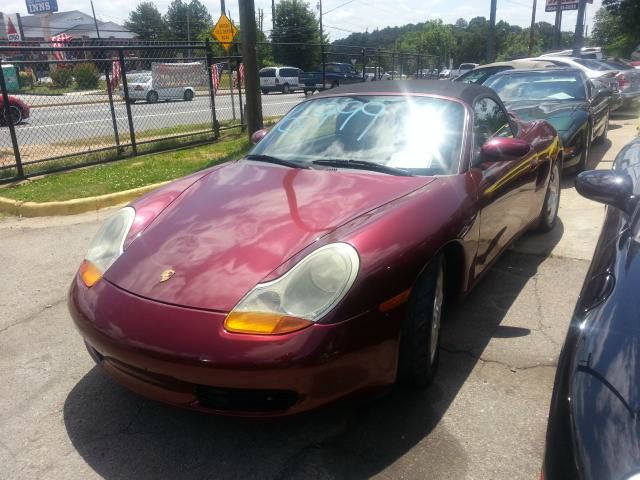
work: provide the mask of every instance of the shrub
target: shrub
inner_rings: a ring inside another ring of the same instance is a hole
[[[54,86],[60,88],[65,88],[71,86],[73,79],[73,74],[71,70],[66,68],[57,68],[51,71],[50,75]]]
[[[82,63],[76,65],[73,70],[73,75],[75,78],[78,88],[83,89],[94,89],[98,87],[100,75],[94,64],[90,63]]]
[[[27,87],[31,88],[33,86],[34,80],[32,72],[22,71],[20,72],[19,73],[19,81],[20,87]]]

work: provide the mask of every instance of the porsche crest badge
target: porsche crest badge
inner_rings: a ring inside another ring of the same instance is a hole
[[[171,269],[167,269],[162,272],[160,278],[160,283],[166,282],[167,281],[175,274],[175,270]]]

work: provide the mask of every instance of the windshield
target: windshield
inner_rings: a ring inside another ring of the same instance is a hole
[[[489,79],[484,85],[495,91],[504,102],[558,100],[586,100],[586,93],[583,78],[576,72],[554,72],[545,71],[538,73],[532,72],[524,74],[503,74]]]
[[[127,78],[128,82],[133,83],[145,83],[151,80],[151,73],[141,73],[139,74],[135,74],[127,75]]]
[[[471,70],[475,68],[476,66],[475,64],[469,63],[464,63],[460,65],[459,69],[462,70]]]
[[[314,160],[345,160],[366,161],[406,170],[415,175],[449,174],[456,173],[460,157],[464,126],[465,108],[456,102],[439,98],[395,95],[385,96],[364,95],[314,99],[294,107],[252,151],[253,155],[267,155],[311,166]]]
[[[597,60],[580,58],[575,58],[574,61],[580,65],[585,67],[591,70],[599,71],[603,71],[612,70],[612,67],[601,62]]]

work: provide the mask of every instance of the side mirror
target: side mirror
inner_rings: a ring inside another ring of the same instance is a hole
[[[267,129],[260,129],[253,133],[250,138],[252,144],[256,144],[264,138],[268,131]]]
[[[522,157],[528,154],[531,148],[529,143],[517,138],[497,137],[489,140],[482,146],[478,163],[486,162],[507,161]]]
[[[628,174],[610,170],[593,170],[580,173],[575,180],[576,190],[584,197],[619,209],[628,214],[632,214],[633,204],[633,182],[631,178]]]

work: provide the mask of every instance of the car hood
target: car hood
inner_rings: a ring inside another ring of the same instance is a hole
[[[298,252],[344,223],[426,185],[434,179],[427,177],[400,177],[359,171],[296,169],[242,160],[215,170],[192,185],[153,222],[127,249],[105,274],[105,279],[132,293],[166,303],[210,310],[229,311],[252,288],[275,269]],[[160,282],[161,273],[169,268],[176,272],[167,282]]]

